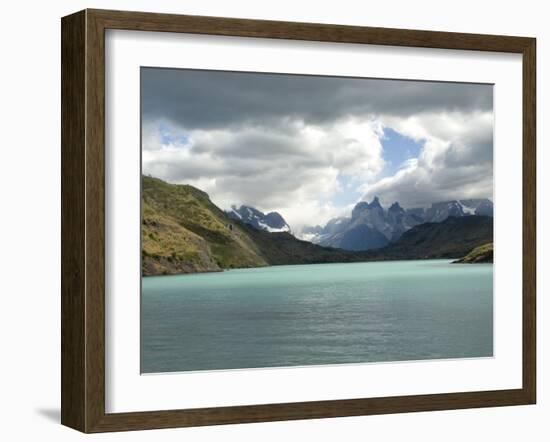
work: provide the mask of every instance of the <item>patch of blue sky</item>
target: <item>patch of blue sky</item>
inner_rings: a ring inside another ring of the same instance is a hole
[[[355,179],[349,176],[340,174],[338,177],[338,181],[340,188],[332,197],[331,200],[332,204],[336,207],[345,207],[351,204],[357,203],[363,196],[363,192],[359,190],[362,184]]]
[[[162,145],[181,145],[185,146],[189,141],[189,137],[185,134],[181,132],[176,134],[171,130],[170,126],[165,123],[160,122],[158,129],[161,139]]]
[[[394,174],[411,160],[418,158],[419,155],[424,143],[416,141],[399,133],[392,128],[386,127],[384,130],[384,135],[381,140],[383,151],[383,155],[385,162],[385,167],[382,173],[383,176],[393,176]]]
[[[392,176],[399,170],[417,159],[423,146],[424,142],[418,142],[410,138],[405,136],[391,128],[386,127],[381,141],[383,149],[383,154],[385,166],[379,178]],[[338,179],[340,190],[331,197],[331,203],[336,207],[343,207],[356,203],[362,199],[364,195],[363,189],[365,184],[350,176],[339,174]]]

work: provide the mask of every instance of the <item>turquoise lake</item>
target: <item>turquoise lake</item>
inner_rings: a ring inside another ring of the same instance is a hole
[[[280,266],[188,275],[146,277],[142,281],[141,316],[141,373],[272,367],[456,358],[490,357],[493,353],[493,264],[451,264],[449,260],[380,262]]]

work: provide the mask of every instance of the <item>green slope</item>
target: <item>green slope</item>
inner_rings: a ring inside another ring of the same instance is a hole
[[[303,241],[286,232],[274,233],[258,230],[253,227],[246,225],[242,225],[248,232],[250,236],[258,246],[261,251],[262,255],[270,265],[301,264],[310,264],[365,261],[372,260],[374,254],[370,251],[366,251],[358,252],[320,246],[307,241]]]
[[[144,275],[182,273],[208,271],[219,271],[225,268],[266,266],[267,263],[260,253],[257,247],[244,230],[230,221],[223,212],[211,202],[207,194],[189,185],[174,185],[155,178],[143,176],[142,181],[142,270]]]
[[[465,256],[458,260],[454,261],[454,263],[493,263],[493,244],[492,242],[480,246],[475,248]]]
[[[224,212],[212,203],[206,193],[189,185],[174,185],[155,178],[142,176],[142,275],[152,275],[219,271],[230,268],[256,267],[270,265],[365,261],[373,256],[367,252],[354,252],[318,246],[308,242],[299,240],[287,233],[272,233],[261,231],[243,223],[228,218]]]
[[[395,242],[378,251],[388,259],[420,259],[443,258],[456,258],[464,256],[476,247],[491,242],[493,238],[493,218],[485,216],[467,216],[463,217],[450,217],[439,223],[425,223],[414,227],[406,232]]]
[[[142,275],[152,275],[220,271],[224,269],[254,267],[270,265],[325,263],[404,259],[455,258],[464,256],[474,248],[492,241],[493,229],[492,218],[479,216],[456,218],[451,217],[440,223],[428,223],[417,226],[403,234],[400,239],[384,248],[358,252],[319,246],[308,242],[299,240],[287,233],[269,233],[228,218],[224,212],[212,203],[206,193],[189,185],[174,185],[155,178],[142,176]]]

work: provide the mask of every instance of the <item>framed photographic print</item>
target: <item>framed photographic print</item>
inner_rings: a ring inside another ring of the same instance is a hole
[[[85,432],[97,432],[530,404],[536,403],[535,288],[536,275],[535,40],[531,38],[98,10],[85,10],[62,19],[62,423]]]

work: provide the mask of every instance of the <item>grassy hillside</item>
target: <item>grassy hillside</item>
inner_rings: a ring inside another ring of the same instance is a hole
[[[144,176],[142,180],[142,270],[144,275],[182,273],[208,271],[218,271],[225,268],[246,267],[255,267],[267,265],[256,246],[243,229],[230,221],[223,212],[212,203],[207,194],[189,185],[173,185],[158,179]]]
[[[258,230],[246,224],[228,218],[226,214],[211,202],[207,194],[189,185],[174,185],[155,178],[144,176],[142,182],[142,275],[152,275],[219,271],[230,268],[258,267],[268,265],[362,261],[370,259],[372,254],[365,252],[355,252],[323,247],[304,241],[299,240],[287,233],[274,233]]]
[[[455,258],[464,256],[476,247],[491,242],[493,238],[493,218],[485,216],[468,216],[464,217],[450,217],[439,223],[425,223],[414,227],[406,232],[395,242],[383,249],[378,250],[389,259],[416,259],[439,258]]]
[[[355,262],[372,260],[374,256],[370,251],[357,252],[320,246],[307,241],[303,241],[298,239],[286,232],[274,233],[258,230],[250,226],[245,225],[244,227],[261,251],[262,255],[270,265],[301,264],[333,263],[338,262]]]
[[[395,242],[384,248],[366,251],[353,251],[324,247],[300,240],[288,233],[270,233],[232,219],[211,202],[207,194],[191,186],[170,184],[158,179],[144,176],[142,182],[142,275],[152,275],[220,271],[224,269],[254,267],[270,265],[348,262],[403,259],[454,258],[464,256],[474,248],[492,241],[493,229],[492,218],[479,216],[449,218],[441,223],[428,223],[417,226],[406,232]]]
[[[142,202],[142,269],[145,274],[180,273],[221,270],[216,261],[212,258],[208,244],[203,238],[182,226],[173,218],[153,209],[148,203]]]
[[[493,263],[493,243],[491,242],[475,248],[465,256],[458,260],[454,261],[454,263]]]

